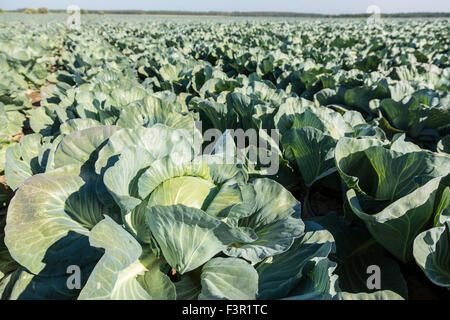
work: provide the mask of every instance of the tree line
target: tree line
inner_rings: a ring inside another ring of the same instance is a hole
[[[169,15],[192,16],[215,16],[238,17],[272,17],[325,18],[366,18],[372,15],[364,13],[358,14],[323,14],[309,13],[287,12],[272,12],[266,11],[256,12],[243,12],[235,11],[231,12],[215,11],[184,11],[162,10],[152,10],[148,11],[144,10],[91,10],[81,9],[81,14],[112,14],[135,15]],[[403,13],[381,14],[382,17],[399,18],[450,18],[450,12],[413,12],[411,13]],[[49,13],[66,13],[65,9],[52,10],[45,7],[42,7],[37,9],[27,8],[21,8],[16,10],[8,11],[6,12],[18,12],[31,14],[38,13],[44,14]],[[4,12],[1,8],[0,12]]]

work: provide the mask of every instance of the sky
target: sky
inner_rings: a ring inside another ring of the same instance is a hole
[[[147,10],[172,10],[195,11],[281,11],[330,14],[355,13],[364,13],[370,5],[374,5],[379,6],[381,13],[416,12],[450,12],[450,1],[446,0],[313,0],[221,0],[164,0],[160,1],[150,0],[68,0],[0,0],[0,8],[7,10],[13,10],[19,8],[31,8],[46,7],[50,9],[64,9],[71,5],[76,5],[87,10],[91,9],[106,10],[132,9]]]

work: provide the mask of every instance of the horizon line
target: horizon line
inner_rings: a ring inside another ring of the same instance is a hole
[[[213,14],[236,15],[242,14],[249,15],[253,14],[258,15],[264,14],[291,15],[295,15],[328,16],[340,16],[344,15],[349,16],[353,15],[358,16],[362,15],[369,16],[374,13],[361,12],[359,13],[320,13],[308,12],[286,11],[262,10],[264,11],[233,11],[211,10],[192,11],[188,10],[154,10],[132,9],[86,9],[80,7],[80,10],[84,10],[88,12],[98,12],[122,14],[136,14],[143,13],[141,14],[151,13],[155,14],[173,13],[191,15]],[[416,14],[439,15],[439,14],[450,15],[450,11],[410,11],[408,12],[394,12],[384,13],[382,12],[379,14],[388,16],[391,15],[412,15]],[[7,10],[2,10],[5,12],[19,12],[28,9],[34,9],[45,8],[47,7],[31,8],[27,8],[19,8]],[[48,9],[49,12],[66,12],[68,9]]]

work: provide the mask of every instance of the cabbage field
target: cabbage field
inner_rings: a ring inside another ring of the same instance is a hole
[[[450,278],[450,27],[448,19],[386,19],[374,25],[363,19],[179,18],[175,17],[82,15],[79,29],[66,26],[67,15],[24,15],[2,14],[0,20],[0,294],[2,299],[40,299],[187,300],[191,299],[270,300],[364,300],[449,299]]]

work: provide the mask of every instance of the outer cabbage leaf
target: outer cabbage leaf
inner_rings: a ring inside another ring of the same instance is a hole
[[[337,296],[338,301],[339,300],[404,300],[404,298],[396,293],[392,291],[386,290],[381,290],[383,291],[379,291],[372,293],[357,293],[339,292]]]
[[[160,272],[157,260],[153,255],[141,257],[143,252],[139,243],[119,225],[109,217],[105,215],[105,219],[100,222],[91,230],[89,238],[91,246],[105,248],[105,254],[96,265],[83,289],[79,295],[79,299],[99,299],[103,300],[107,299],[118,300],[140,300],[157,299],[166,300],[175,298],[175,287],[167,276]]]
[[[90,179],[84,180],[79,176],[79,171],[73,168],[66,167],[49,173],[35,175],[27,180],[16,193],[9,206],[5,231],[5,243],[12,257],[33,274],[50,278],[65,275],[67,267],[71,265],[77,265],[82,268],[95,262],[99,257],[99,251],[91,247],[88,242],[89,230],[103,218],[103,214],[108,214],[117,219],[117,214],[106,209],[98,199],[95,189],[95,180]],[[33,252],[32,256],[28,252]]]
[[[424,151],[416,151],[408,150],[404,152],[389,150],[381,146],[374,146],[373,141],[365,140],[348,139],[344,138],[338,143],[336,151],[336,160],[339,172],[349,188],[346,194],[348,202],[352,210],[359,218],[363,220],[374,238],[399,259],[403,261],[409,261],[412,257],[412,245],[416,236],[425,229],[433,214],[435,200],[441,179],[450,172],[450,158]]]
[[[181,159],[192,159],[193,155],[197,154],[199,150],[201,141],[197,140],[193,131],[189,131],[173,129],[160,124],[157,124],[150,128],[122,129],[117,132],[109,139],[107,144],[100,150],[98,159],[95,165],[96,171],[98,173],[110,166],[107,162],[115,159],[113,157],[119,155],[127,146],[135,146],[143,148],[150,152],[155,159],[163,157],[171,153],[173,157],[178,157]],[[171,152],[176,149],[178,152]]]
[[[334,248],[334,240],[331,234],[319,225],[313,222],[305,222],[306,226],[305,233],[299,238],[295,240],[293,245],[288,251],[272,257],[263,262],[256,267],[259,275],[259,290],[258,299],[276,299],[289,297],[291,291],[299,285],[303,277],[306,277],[306,269],[311,260],[317,259],[317,260],[326,258]]]
[[[258,290],[258,274],[252,265],[242,259],[232,258],[214,258],[206,263],[202,268],[201,279],[202,290],[198,298],[200,300],[255,300]]]
[[[42,144],[42,136],[39,134],[32,134],[22,137],[19,143],[9,148],[6,153],[6,165],[5,172],[7,183],[14,191],[27,179],[33,175],[44,172],[44,168],[41,167],[38,160],[38,154]]]
[[[57,168],[72,164],[76,164],[81,166],[86,164],[89,160],[89,166],[93,166],[97,158],[98,151],[106,144],[108,140],[119,128],[115,126],[100,126],[86,129],[74,132],[64,137],[55,150],[54,159],[54,166]]]
[[[425,231],[417,236],[414,242],[414,248],[413,252],[415,260],[420,267],[425,273],[426,276],[435,284],[443,287],[450,288],[450,253],[449,249],[450,239],[450,219],[444,223],[442,227],[436,227],[429,230]]]

